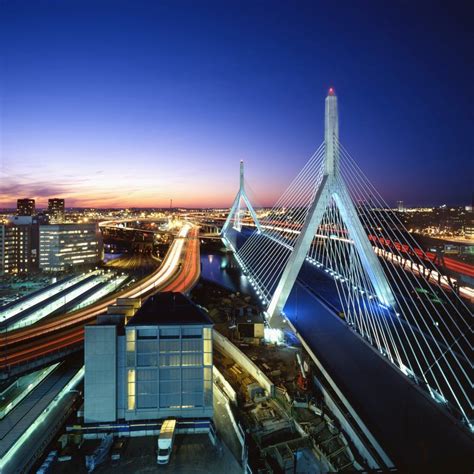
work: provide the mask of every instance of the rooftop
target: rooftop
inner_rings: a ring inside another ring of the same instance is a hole
[[[176,474],[203,473],[217,473],[238,474],[243,471],[239,464],[225,444],[221,443],[221,447],[214,447],[211,443],[207,434],[185,435],[177,434],[174,442],[175,446],[168,465],[159,465],[159,471]],[[131,472],[130,466],[133,466],[133,472],[137,474],[145,474],[157,471],[156,456],[156,437],[150,436],[119,438],[125,442],[120,452],[120,460],[112,461],[109,455],[100,467],[100,472],[107,474],[127,474]],[[81,474],[87,474],[84,461],[84,455],[88,454],[100,444],[99,440],[86,440],[80,448],[73,445],[66,448],[72,456],[72,460],[64,462],[57,462],[54,467],[54,472],[58,474],[67,474],[74,472]],[[230,420],[226,420],[226,430],[233,431]]]
[[[129,326],[152,325],[168,325],[199,324],[212,325],[212,322],[204,311],[181,293],[169,292],[163,292],[150,296],[128,323]]]

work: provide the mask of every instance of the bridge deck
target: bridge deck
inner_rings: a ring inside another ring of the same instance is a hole
[[[285,308],[285,312],[338,386],[342,391],[360,417],[400,470],[412,472],[471,472],[474,463],[472,454],[474,445],[473,440],[444,410],[437,406],[360,338],[351,331],[312,294],[299,282],[295,287]]]

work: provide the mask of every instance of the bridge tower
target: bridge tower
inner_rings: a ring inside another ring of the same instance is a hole
[[[333,88],[330,88],[325,101],[325,130],[324,139],[325,143],[324,174],[293,250],[287,262],[280,280],[269,304],[267,312],[269,320],[280,316],[309,250],[314,237],[326,210],[333,199],[344,223],[359,255],[364,269],[373,284],[379,302],[389,307],[395,306],[395,300],[381,265],[373,249],[360,220],[348,190],[339,169],[339,131],[337,101],[337,97]]]
[[[243,201],[251,215],[254,222],[256,226],[258,233],[262,231],[260,223],[251,203],[247,196],[245,189],[244,178],[244,163],[241,159],[240,164],[240,181],[239,190],[233,203],[225,223],[220,234],[224,236],[234,216],[235,215],[233,228],[239,232],[240,232],[242,226],[240,217],[241,215],[241,202]]]

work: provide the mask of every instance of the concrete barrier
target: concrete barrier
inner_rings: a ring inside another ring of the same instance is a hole
[[[394,468],[393,463],[375,438],[362,421],[342,392],[332,379],[324,367],[304,339],[293,325],[290,320],[287,320],[288,325],[299,339],[306,351],[320,371],[325,379],[347,411],[343,413],[340,408],[324,385],[320,383],[317,384],[324,398],[325,403],[331,412],[337,419],[341,425],[342,429],[348,434],[358,451],[367,461],[371,468],[377,469],[381,467],[375,457],[374,457],[361,438],[356,432],[347,418],[347,414],[350,414],[355,422],[366,437],[370,444],[388,468]]]
[[[268,396],[274,397],[275,393],[275,386],[265,374],[260,370],[258,366],[229,340],[214,329],[213,334],[213,342],[216,348],[233,360],[251,375],[266,392]]]
[[[236,405],[237,403],[237,394],[235,391],[215,365],[213,369],[214,382],[221,386],[224,392],[229,400]]]

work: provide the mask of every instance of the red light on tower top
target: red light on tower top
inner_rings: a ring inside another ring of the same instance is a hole
[[[330,87],[328,93],[329,96],[335,96],[335,91],[333,87]]]

